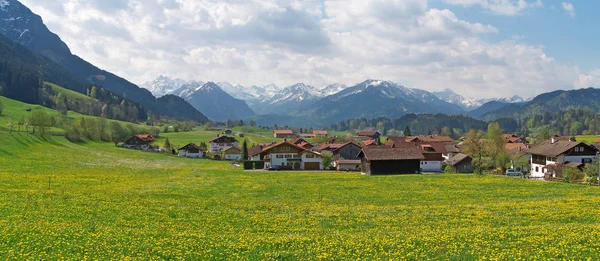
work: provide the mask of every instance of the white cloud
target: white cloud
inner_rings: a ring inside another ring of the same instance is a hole
[[[566,2],[562,2],[562,7],[569,15],[570,16],[574,18],[576,15],[574,5],[571,3]]]
[[[521,95],[530,96],[551,90],[578,87],[582,85],[597,83],[598,73],[582,74],[577,67],[560,64],[545,53],[543,47],[524,44],[517,39],[508,39],[499,43],[487,42],[482,35],[498,33],[498,29],[492,25],[462,20],[451,11],[430,8],[425,0],[325,1],[323,5],[318,1],[256,1],[138,0],[120,1],[115,5],[88,0],[63,0],[58,1],[22,0],[35,12],[41,15],[50,28],[66,42],[74,53],[99,66],[139,84],[163,74],[190,80],[228,81],[246,85],[274,83],[283,86],[299,82],[320,86],[337,82],[352,84],[371,78],[390,80],[429,90],[453,89],[468,96],[484,97]],[[487,2],[496,4],[507,3],[521,10],[538,2],[520,2],[506,0],[486,1],[464,0],[465,5]]]
[[[482,8],[490,11],[497,14],[504,15],[513,16],[521,14],[522,11],[528,8],[536,8],[543,7],[543,3],[542,0],[529,1],[523,0],[445,0],[446,3],[465,6],[467,7],[474,6],[479,6]]]

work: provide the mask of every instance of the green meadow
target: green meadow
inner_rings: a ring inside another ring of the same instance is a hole
[[[499,260],[596,259],[600,248],[600,192],[598,187],[493,176],[459,175],[419,175],[363,176],[357,173],[337,172],[246,172],[226,162],[180,158],[172,155],[129,150],[115,147],[112,143],[86,141],[73,144],[61,136],[43,137],[0,130],[0,260],[333,260],[477,260]],[[158,142],[161,146],[167,136],[173,144],[207,141],[219,132],[195,132],[187,133],[166,133]],[[0,123],[7,122],[26,114],[24,109],[30,105],[17,103],[0,97],[5,107]],[[252,142],[273,141],[266,131],[262,136],[245,135]],[[41,107],[33,107],[40,110],[54,111]]]

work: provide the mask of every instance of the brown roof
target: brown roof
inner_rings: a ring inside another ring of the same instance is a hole
[[[451,137],[447,136],[426,135],[421,135],[419,136],[415,136],[395,137],[391,137],[387,138],[396,141],[400,141],[404,138],[404,142],[414,142],[418,140],[422,142],[429,143],[437,143],[437,142],[441,143],[448,142],[452,142],[454,141]]]
[[[191,144],[188,144],[180,148],[179,150],[188,150],[194,148],[194,149],[198,149],[200,151],[205,151],[205,149],[204,148],[197,145],[193,143],[189,143]]]
[[[460,153],[462,150],[462,146],[461,146],[457,144],[445,144],[445,149],[447,152],[454,153]]]
[[[286,141],[282,141],[282,142],[275,143],[267,147],[263,148],[263,152],[272,149],[281,145],[286,144],[290,145],[294,147],[296,147],[302,151],[302,152],[306,151],[306,149],[292,143]]]
[[[450,159],[446,161],[447,164],[451,166],[454,166],[458,164],[466,159],[472,158],[471,157],[465,154],[459,153]]]
[[[363,155],[368,160],[372,161],[395,160],[421,160],[425,158],[421,152],[416,148],[400,148],[378,147],[364,147],[359,155]]]
[[[278,134],[288,135],[292,135],[294,134],[292,130],[273,130],[273,133]]]
[[[553,143],[544,143],[536,146],[525,151],[527,152],[525,153],[545,156],[556,157],[560,155],[568,152],[572,149],[578,146],[584,146],[592,148],[588,145],[582,142],[576,142],[560,140]],[[593,149],[595,152],[596,150],[594,147]]]
[[[235,138],[226,136],[219,136],[217,137],[212,139],[207,142],[212,143],[230,143],[237,142],[237,140]]]
[[[356,134],[359,136],[373,136],[377,133],[379,132],[375,131],[372,131],[364,130],[366,131],[361,131]]]
[[[248,155],[251,157],[260,154],[265,146],[259,145],[249,148],[248,149]]]
[[[526,150],[528,148],[527,145],[526,145],[522,143],[507,143],[504,145],[506,152],[507,152],[511,154],[515,154]]]
[[[584,164],[577,162],[569,162],[565,164],[565,167],[570,168],[579,168],[583,166],[584,166]]]
[[[237,149],[243,153],[243,152],[242,148],[241,148],[237,146],[231,146],[233,147],[228,147],[223,149],[223,152],[225,152],[231,149]]]
[[[423,154],[424,153],[441,153],[443,154],[447,152],[445,148],[445,145],[441,143],[431,143],[429,144],[421,144],[420,146]]]

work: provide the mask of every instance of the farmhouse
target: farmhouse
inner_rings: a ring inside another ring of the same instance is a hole
[[[357,133],[357,137],[364,141],[367,140],[371,139],[375,140],[379,140],[379,139],[381,135],[378,131],[365,130]]]
[[[401,140],[395,141],[392,139],[385,143],[386,147],[397,148],[416,148],[423,154],[424,158],[420,163],[422,172],[442,172],[442,163],[444,159],[443,155],[447,153],[445,144],[438,142],[431,143],[413,142],[406,142]],[[415,140],[413,139],[407,139],[410,140]]]
[[[122,146],[126,148],[133,149],[146,150],[151,148],[150,143],[154,142],[156,140],[152,135],[148,134],[135,134],[130,137],[124,141]]]
[[[222,149],[231,147],[238,146],[237,140],[235,138],[226,136],[217,136],[217,137],[208,141],[210,146],[210,151],[213,153],[221,151]]]
[[[328,131],[326,130],[313,130],[313,133],[314,137],[321,137],[328,136]]]
[[[265,162],[265,168],[274,167],[279,167],[292,170],[318,170],[322,169],[322,158],[321,154],[307,150],[303,148],[286,141],[283,141],[272,145],[263,149],[262,153],[266,154],[264,158]]]
[[[293,131],[288,129],[289,130],[273,130],[273,134],[275,138],[294,138],[295,135]]]
[[[448,160],[452,158],[462,152],[462,145],[450,143],[446,143],[445,145],[444,143],[445,150],[446,152],[442,155],[444,159]]]
[[[232,130],[228,129],[227,128],[224,132],[223,130],[223,134],[227,135],[231,135],[232,134]]]
[[[525,151],[527,154],[531,155],[531,177],[542,178],[547,174],[552,177],[556,177],[556,173],[554,171],[552,165],[562,165],[570,163],[579,163],[583,164],[590,163],[596,158],[597,149],[582,142],[578,142],[561,140],[557,141],[553,139],[552,142],[541,144]]]
[[[392,136],[388,137],[387,141],[390,142],[390,141],[396,143],[406,142],[421,143],[451,143],[455,141],[450,137],[448,136],[426,135],[422,135],[420,136]]]
[[[420,161],[426,159],[417,148],[400,148],[378,147],[367,147],[362,149],[359,155],[361,159],[361,170],[364,175],[397,174],[405,174],[420,173]]]
[[[191,143],[186,145],[178,150],[178,156],[192,158],[203,158],[205,155],[205,149],[193,143]]]
[[[451,159],[450,159],[445,162],[449,165],[448,166],[452,167],[455,173],[472,173],[474,170],[472,163],[472,157],[469,156],[461,153],[454,155]]]
[[[504,134],[502,135],[503,137],[504,143],[525,143],[524,139],[521,138],[513,134]]]
[[[242,149],[236,146],[232,146],[234,147],[231,147],[223,149],[223,159],[226,160],[233,160],[240,161],[242,158]]]

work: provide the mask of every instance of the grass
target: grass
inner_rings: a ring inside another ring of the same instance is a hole
[[[222,132],[212,131],[194,131],[190,132],[178,132],[162,133],[159,139],[154,143],[162,146],[167,138],[172,145],[179,146],[183,146],[189,143],[193,143],[200,144],[200,142],[204,142],[208,144],[208,141],[214,138],[218,135],[222,135]],[[276,142],[284,140],[282,139],[278,139],[271,136],[264,136],[258,133],[245,133],[243,138],[234,136],[238,141],[240,147],[244,139],[248,139],[248,146],[252,146],[252,144],[256,144],[266,142]],[[234,130],[234,134],[236,133]]]
[[[281,260],[432,259],[472,260],[477,259],[595,259],[600,245],[600,189],[595,187],[490,176],[456,175],[411,175],[366,177],[355,173],[283,172],[245,172],[224,162],[188,159],[116,148],[112,144],[89,142],[74,145],[59,137],[48,139],[0,131],[0,250],[0,259],[120,259],[160,260],[166,259],[221,260]]]
[[[45,85],[49,85],[55,93],[63,93],[68,99],[73,100],[92,102],[92,103],[99,102],[95,99],[78,92],[64,88],[55,84],[47,82],[44,82]]]
[[[580,136],[576,136],[575,138],[577,141],[584,142],[588,144],[593,144],[595,140],[596,140],[600,139],[600,136],[598,135],[578,135]]]

